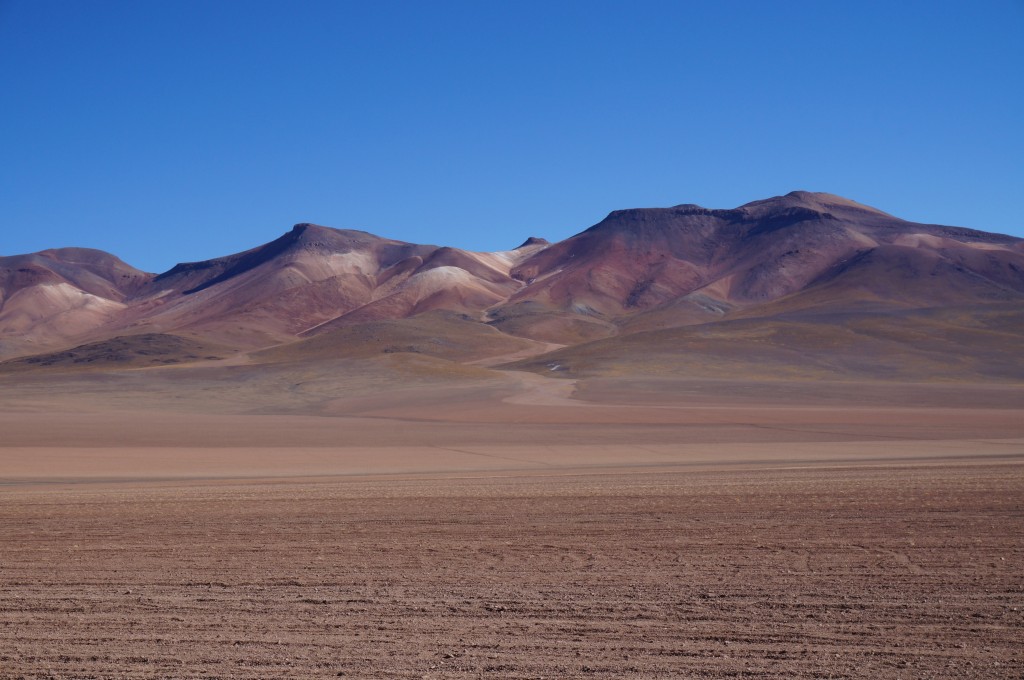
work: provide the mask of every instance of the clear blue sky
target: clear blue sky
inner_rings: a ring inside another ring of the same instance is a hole
[[[298,221],[362,229],[392,238],[484,250],[511,248],[530,235],[562,239],[600,220],[612,209],[693,203],[724,208],[798,189],[834,192],[906,218],[1024,235],[1024,2],[1017,0],[863,2],[741,1],[605,2],[601,0],[342,2],[0,0],[0,255],[71,245],[105,249],[148,271],[231,253],[274,239]]]

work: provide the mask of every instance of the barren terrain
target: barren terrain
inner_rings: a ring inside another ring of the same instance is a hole
[[[186,368],[8,377],[0,401],[0,678],[324,677],[403,678],[715,677],[1006,678],[1024,674],[1024,537],[1024,390],[1012,385],[779,382],[612,378],[574,381],[478,369],[437,379],[434,364],[407,363],[400,384],[389,385],[367,361],[340,382],[322,374],[193,372]]]

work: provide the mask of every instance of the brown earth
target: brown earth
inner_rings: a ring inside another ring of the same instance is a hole
[[[0,595],[0,678],[305,677],[416,678],[666,677],[1009,678],[1024,673],[1021,500],[1024,481],[1020,457],[1003,459],[799,466],[715,466],[696,469],[466,478],[330,479],[239,484],[43,487],[7,490],[0,510],[5,530]]]
[[[377,360],[251,371],[242,366],[0,375],[0,678],[409,678],[708,677],[1007,678],[1024,674],[1024,504],[1024,389],[1014,384],[690,380],[642,377],[563,380],[466,366],[461,374],[436,358],[389,355]]]

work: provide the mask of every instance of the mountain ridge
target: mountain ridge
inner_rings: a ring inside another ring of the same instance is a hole
[[[135,335],[172,334],[244,352],[282,345],[361,324],[412,318],[434,310],[462,315],[513,337],[536,343],[572,345],[659,329],[694,326],[729,320],[854,310],[908,310],[948,306],[1024,303],[1024,239],[966,228],[914,223],[833,194],[797,191],[727,209],[711,209],[693,204],[616,210],[596,224],[555,244],[532,236],[515,249],[489,253],[387,239],[367,232],[300,223],[269,243],[211,260],[180,263],[160,274],[145,274],[104,251],[70,248],[0,258],[0,360]],[[427,324],[432,328],[464,328],[456,324]]]

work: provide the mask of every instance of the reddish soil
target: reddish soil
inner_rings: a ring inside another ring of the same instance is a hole
[[[690,470],[530,473],[513,476],[393,476],[253,482],[10,484],[0,502],[0,678],[311,678],[810,677],[819,678],[1006,678],[1024,675],[1024,507],[1024,457],[1020,453],[985,459],[905,462],[697,465]]]
[[[289,678],[678,678],[1018,678],[1024,676],[1024,390],[1012,385],[689,381],[633,378],[565,381],[524,374],[437,381],[424,367],[421,373],[275,371],[206,373],[183,368],[13,377],[0,388],[0,679]]]

